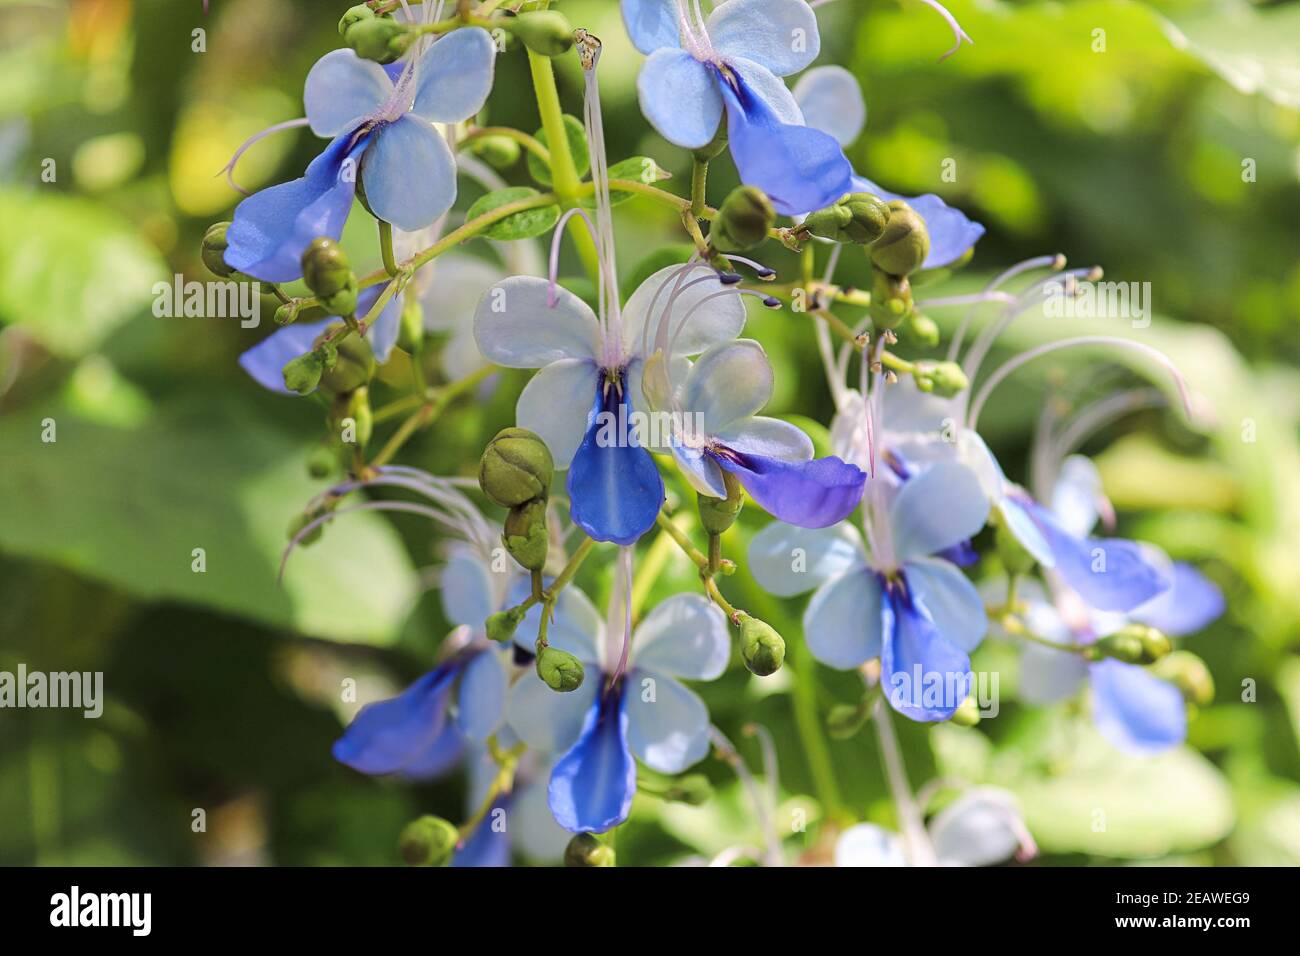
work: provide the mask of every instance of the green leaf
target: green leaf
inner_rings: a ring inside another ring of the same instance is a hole
[[[275,580],[289,523],[323,486],[306,478],[306,447],[266,423],[264,415],[226,395],[220,401],[173,409],[131,429],[89,422],[63,407],[26,410],[0,421],[0,446],[6,449],[5,467],[0,470],[0,499],[8,503],[0,531],[0,550],[66,567],[145,599],[190,602],[317,637],[371,644],[394,642],[412,599],[415,572],[397,533],[380,517],[367,514],[344,515],[327,526],[321,541],[290,556],[282,585]],[[206,571],[192,569],[200,547]],[[55,440],[47,443],[50,419]]]
[[[608,176],[612,181],[616,179],[638,181],[648,185],[671,178],[671,174],[658,165],[654,160],[648,157],[637,156],[629,158],[613,165],[608,170]],[[617,205],[633,198],[638,194],[627,190],[612,189],[610,195],[611,205]],[[581,205],[593,209],[595,205],[594,196],[586,196],[581,201]]]
[[[510,215],[484,230],[481,234],[487,238],[502,241],[508,241],[531,238],[542,234],[553,228],[559,220],[560,210],[558,204],[551,204]],[[541,194],[531,187],[511,187],[486,194],[472,204],[466,215],[468,221],[504,205]]]
[[[590,154],[583,122],[566,113],[563,117],[565,130],[577,175],[580,179],[586,175],[590,168]],[[536,182],[549,188],[553,183],[550,168],[529,150],[527,154],[527,163],[530,174]],[[534,138],[549,149],[549,143],[544,129],[537,131]]]
[[[89,200],[63,195],[0,189],[0,219],[10,227],[0,232],[0,323],[20,325],[51,351],[73,358],[94,350],[113,331],[151,306],[155,297],[154,284],[168,279],[160,254],[117,215]]]

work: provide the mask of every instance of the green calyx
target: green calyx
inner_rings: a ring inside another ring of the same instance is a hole
[[[709,239],[714,248],[722,252],[741,252],[757,246],[766,239],[776,220],[776,212],[764,191],[752,186],[741,186],[729,193],[710,226]]]
[[[498,135],[475,137],[468,146],[473,154],[496,169],[503,170],[513,167],[519,159],[522,149],[517,141],[507,136]]]
[[[283,368],[282,373],[285,387],[292,392],[303,395],[311,393],[318,387],[325,370],[325,358],[320,352],[314,350],[290,360]]]
[[[331,411],[331,425],[341,435],[348,422],[352,423],[352,435],[344,440],[361,448],[367,446],[373,431],[373,415],[368,396],[368,388],[363,385],[338,395]]]
[[[512,508],[548,495],[554,472],[553,458],[545,442],[535,433],[523,428],[513,427],[502,430],[488,443],[480,460],[479,483],[485,495],[498,506]]]
[[[1114,633],[1098,640],[1092,647],[1101,656],[1112,658],[1126,663],[1142,665],[1152,664],[1167,656],[1172,648],[1169,638],[1162,632],[1150,626],[1130,623]]]
[[[359,286],[346,252],[332,239],[323,236],[313,240],[303,255],[301,261],[304,281],[331,315],[350,315],[355,313]]]
[[[741,653],[747,668],[754,674],[761,677],[769,676],[779,670],[783,664],[786,650],[785,642],[776,630],[765,622],[744,613],[741,622]]]
[[[872,268],[872,280],[871,303],[868,312],[876,329],[894,329],[906,322],[913,314],[914,303],[910,283],[906,277],[893,275],[877,266]]]
[[[503,25],[532,52],[547,57],[559,56],[572,48],[574,44],[573,28],[567,18],[557,11],[544,10],[522,13],[513,18],[503,21]]]
[[[1200,657],[1190,652],[1179,650],[1171,653],[1159,661],[1153,669],[1155,676],[1171,683],[1178,688],[1187,702],[1196,707],[1205,707],[1213,702],[1215,695],[1215,684],[1210,670]]]
[[[841,243],[867,244],[877,240],[884,233],[891,218],[890,208],[879,198],[869,193],[849,193],[833,205],[809,214],[801,225],[804,230],[822,238]]]
[[[383,64],[391,63],[400,57],[410,46],[416,35],[408,26],[389,18],[371,17],[361,17],[346,27],[343,36],[345,42],[359,57]]]
[[[597,867],[611,867],[615,865],[615,851],[591,833],[578,833],[570,840],[564,852],[564,862],[566,867],[580,868]]]
[[[1004,569],[1009,575],[1018,576],[1028,574],[1037,564],[1036,558],[1025,548],[1011,531],[999,511],[995,508],[989,517],[995,528],[995,549]]]
[[[399,838],[399,851],[404,861],[410,866],[445,866],[449,864],[460,836],[456,827],[445,819],[427,814],[411,822],[403,830]]]
[[[737,479],[729,473],[724,472],[724,480],[728,494],[727,498],[721,499],[702,494],[697,497],[698,510],[704,530],[711,535],[719,535],[725,533],[736,520],[743,507],[744,499],[743,489]]]
[[[923,218],[903,200],[894,200],[888,203],[888,220],[879,236],[870,246],[870,257],[876,266],[890,275],[902,277],[920,269],[930,251],[930,239]]]
[[[981,719],[977,703],[973,697],[968,696],[952,715],[950,719],[953,724],[965,727],[972,727],[978,724]]]
[[[348,9],[341,18],[338,24],[338,32],[341,37],[345,37],[349,28],[354,24],[360,21],[373,19],[377,16],[367,4],[358,4]]]
[[[334,338],[318,340],[317,351],[323,355],[324,371],[318,386],[324,394],[333,397],[343,396],[368,384],[375,374],[376,365],[372,349],[366,340],[356,335],[338,336],[343,326],[335,325],[324,334],[335,333]]]
[[[954,397],[968,387],[969,382],[959,363],[948,361],[939,361],[921,360],[914,364],[913,375],[918,389],[923,392],[930,393],[946,398]]]
[[[485,626],[487,637],[491,640],[503,643],[510,641],[513,637],[519,625],[527,613],[516,606],[505,610],[494,613],[487,618]]]
[[[585,677],[585,670],[581,661],[573,654],[548,646],[542,649],[536,660],[536,669],[539,676],[553,691],[564,693],[573,691],[580,687]]]
[[[236,270],[227,265],[224,259],[224,255],[228,247],[227,232],[231,222],[220,222],[209,227],[204,234],[201,246],[201,258],[208,270],[217,276],[225,278],[234,274]]]
[[[424,333],[423,321],[424,317],[424,309],[417,295],[408,295],[404,299],[400,320],[398,344],[402,348],[409,352],[415,353],[423,343]]]

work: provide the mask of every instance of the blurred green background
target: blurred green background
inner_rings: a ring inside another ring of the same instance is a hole
[[[337,522],[275,582],[286,527],[321,484],[304,467],[323,426],[320,406],[261,392],[236,366],[237,355],[268,332],[221,319],[154,318],[152,285],[175,274],[208,279],[196,252],[206,225],[229,216],[237,197],[217,174],[240,142],[268,125],[301,115],[301,83],[314,60],[339,43],[334,24],[347,2],[264,0],[189,0],[0,0],[0,670],[103,670],[107,704],[99,721],[67,711],[0,711],[0,864],[391,864],[400,827],[421,812],[461,817],[463,780],[420,786],[364,778],[331,761],[328,749],[355,705],[339,703],[339,680],[355,676],[365,702],[423,673],[448,626],[419,576],[435,555],[426,525],[359,514]],[[870,118],[850,155],[861,172],[899,192],[937,191],[989,226],[972,263],[949,287],[960,292],[1024,257],[1064,251],[1075,265],[1103,264],[1110,279],[1151,282],[1157,320],[1141,339],[1171,353],[1217,413],[1209,434],[1193,434],[1167,411],[1135,415],[1092,443],[1124,531],[1198,563],[1228,594],[1227,616],[1182,644],[1210,662],[1218,698],[1190,724],[1189,746],[1157,760],[1135,761],[1095,743],[1077,709],[1029,710],[1014,703],[1015,654],[990,640],[975,663],[1003,671],[1003,713],[974,730],[898,723],[914,786],[940,775],[1016,790],[1047,862],[1300,863],[1300,335],[1300,3],[958,0],[950,6],[976,44],[939,63],[951,40],[944,24],[919,2],[839,0],[820,9],[824,62],[844,63],[862,80]],[[832,834],[825,813],[894,825],[871,734],[829,744],[836,781],[817,780],[796,731],[797,702],[788,677],[760,683],[736,668],[700,692],[754,770],[762,769],[753,722],[775,737],[783,813],[802,808],[812,822],[786,842],[792,859],[825,861]],[[617,840],[621,863],[663,864],[758,838],[755,816],[723,762],[701,764],[720,790],[715,804],[694,810],[643,798]],[[606,42],[600,73],[610,160],[652,155],[684,190],[689,160],[650,131],[635,105],[637,67],[613,2],[564,2],[560,9]],[[484,440],[511,421],[521,377],[509,375],[489,400],[459,406],[409,446],[403,460],[441,474],[472,474]],[[778,366],[777,410],[827,422],[832,410],[804,316],[762,313],[751,324]],[[981,424],[1014,477],[1048,386],[1091,380],[1086,360],[1033,365],[995,397]],[[294,178],[321,146],[306,130],[260,142],[239,167],[248,188]],[[653,246],[682,239],[672,213],[640,199],[617,209],[623,276]],[[538,126],[524,56],[502,56],[489,121],[532,131]],[[794,635],[802,605],[764,597],[744,572],[726,582],[733,598]],[[818,669],[817,713],[853,696],[854,677]],[[1020,323],[999,352],[1063,335],[1069,326]],[[655,595],[696,587],[690,566],[673,556],[655,586]],[[560,68],[565,109],[581,114],[578,63],[571,53]],[[735,556],[764,520],[750,510],[726,544]],[[727,161],[714,164],[709,197],[716,203],[735,180]],[[601,596],[609,562],[591,562],[580,582]],[[346,239],[358,259],[372,238],[357,215]],[[789,254],[765,247],[763,258],[788,271]],[[956,159],[956,181],[940,181],[943,160]],[[191,570],[193,548],[206,550],[206,572]],[[44,419],[55,419],[57,442],[41,441]],[[1094,808],[1107,808],[1107,830],[1092,829]],[[1122,370],[1096,384],[1113,388],[1132,374]],[[193,810],[206,811],[206,831],[193,832]],[[527,183],[522,162],[506,178]],[[479,194],[466,183],[459,209]]]

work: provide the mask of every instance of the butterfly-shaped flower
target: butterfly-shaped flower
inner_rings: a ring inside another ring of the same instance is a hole
[[[801,110],[780,78],[803,69],[816,59],[821,45],[815,14],[804,0],[734,0],[717,6],[705,21],[697,4],[686,0],[622,0],[623,17],[634,45],[648,56],[637,81],[642,112],[659,133],[678,146],[695,150],[711,143],[725,114],[731,153],[743,182],[759,187],[768,195],[777,211],[792,216],[827,207],[850,190],[851,167],[833,137],[805,125]]]
[[[811,69],[801,77],[794,89],[794,95],[808,126],[824,131],[835,138],[842,146],[847,147],[857,139],[865,125],[866,108],[858,81],[849,71],[839,66],[824,66]],[[947,205],[938,195],[904,196],[886,191],[871,181],[855,174],[852,178],[851,191],[870,193],[888,201],[902,198],[924,219],[930,240],[930,250],[921,268],[932,269],[948,265],[964,257],[985,232],[984,226],[971,220],[961,211]]]
[[[654,328],[668,321],[680,328],[670,352],[676,358],[697,354],[715,343],[736,338],[747,317],[740,297],[721,282],[713,270],[698,264],[664,269],[649,278],[630,296],[619,317],[603,326],[590,307],[573,294],[539,277],[511,277],[487,290],[475,315],[475,335],[479,348],[489,361],[507,367],[540,369],[521,394],[517,407],[517,424],[536,432],[549,445],[557,469],[569,468],[567,486],[573,521],[594,539],[631,545],[654,524],[664,497],[663,483],[652,455],[639,442],[632,413],[642,403],[642,376]]]
[[[781,521],[807,528],[825,527],[848,517],[860,501],[866,476],[859,468],[833,456],[814,460],[812,442],[799,427],[774,418],[756,415],[772,397],[774,371],[760,343],[744,339],[712,346],[691,365],[663,409],[677,426],[669,448],[683,473],[699,493],[716,498],[728,498],[723,472],[732,474],[759,505]]]
[[[699,595],[677,595],[659,604],[634,631],[626,669],[616,676],[622,654],[622,628],[608,629],[593,606],[570,587],[562,593],[586,607],[569,611],[568,626],[551,632],[550,644],[577,656],[587,668],[586,680],[572,693],[557,693],[527,674],[512,688],[507,709],[509,725],[520,738],[539,750],[557,755],[549,784],[549,805],[558,823],[573,832],[602,832],[626,820],[636,788],[636,758],[660,773],[678,773],[705,757],[709,746],[709,717],[704,703],[679,680],[714,680],[724,672],[731,649],[725,617],[717,607]]]
[[[457,194],[456,164],[448,144],[432,124],[461,122],[480,111],[492,87],[496,50],[489,33],[479,28],[458,29],[438,40],[415,62],[389,70],[359,57],[351,50],[336,50],[319,59],[308,75],[304,95],[307,117],[313,132],[332,141],[308,167],[303,178],[262,190],[240,202],[228,231],[225,261],[233,268],[267,282],[289,282],[302,276],[300,259],[309,244],[320,235],[338,240],[360,183],[367,206],[380,219],[409,232],[427,227],[451,207]]]

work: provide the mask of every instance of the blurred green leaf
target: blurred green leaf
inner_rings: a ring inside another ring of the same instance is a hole
[[[543,234],[555,226],[560,216],[559,205],[553,204],[524,211],[506,217],[483,231],[485,237],[501,241],[507,241],[531,238]],[[466,214],[467,219],[471,220],[504,205],[538,195],[538,191],[530,187],[510,187],[486,194],[473,203]]]

